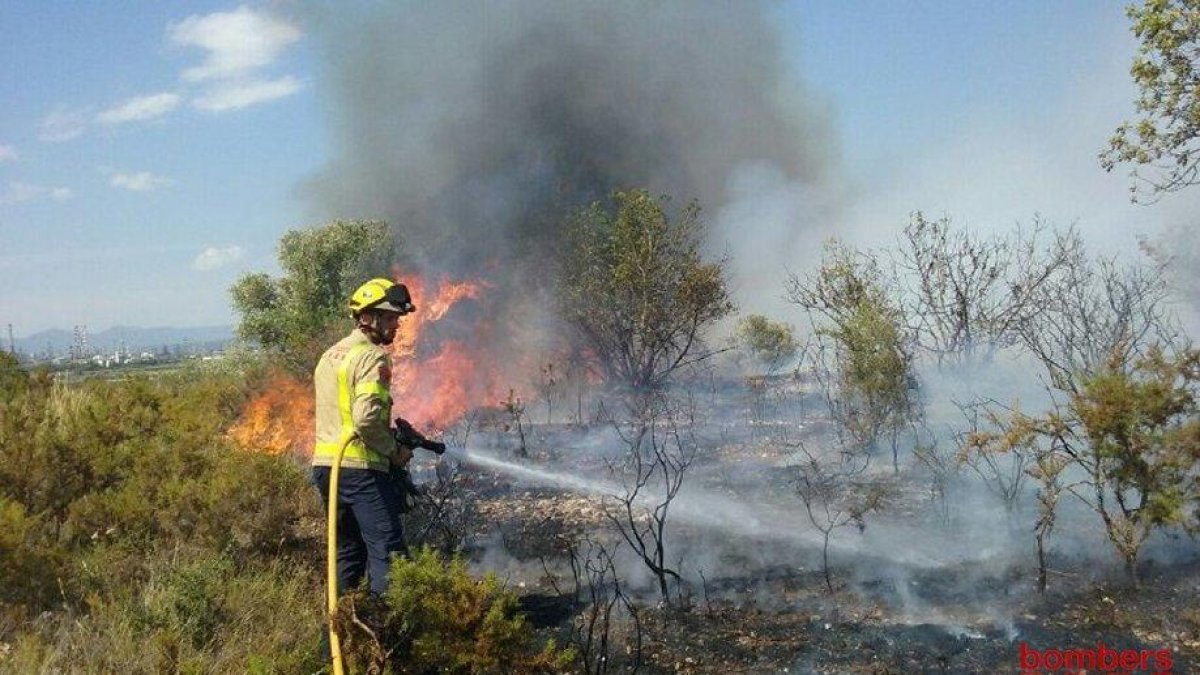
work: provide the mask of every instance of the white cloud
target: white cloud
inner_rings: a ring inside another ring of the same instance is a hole
[[[166,114],[177,107],[181,100],[179,95],[167,92],[135,97],[100,113],[96,117],[97,122],[110,125],[136,121],[150,120]]]
[[[41,200],[49,198],[59,202],[68,199],[72,196],[71,190],[65,187],[46,186],[14,181],[8,184],[7,188],[0,192],[0,205],[21,203]]]
[[[0,162],[5,161],[15,160],[19,158],[19,156],[15,148],[9,145],[0,144]]]
[[[168,178],[155,175],[149,172],[143,171],[132,173],[117,173],[111,176],[110,185],[132,191],[147,191],[171,184],[172,180]]]
[[[303,85],[296,77],[287,76],[273,80],[234,82],[214,87],[207,93],[195,99],[193,104],[196,108],[213,112],[220,112],[238,109],[286,97],[300,90]]]
[[[48,142],[64,142],[82,135],[87,125],[87,114],[83,111],[71,111],[61,108],[56,108],[40,122],[39,139]]]
[[[200,271],[207,271],[219,268],[238,260],[243,257],[244,251],[239,245],[224,247],[207,247],[193,260],[192,269]]]
[[[183,80],[197,82],[242,77],[274,62],[285,48],[302,37],[302,32],[296,27],[271,15],[242,6],[234,11],[192,16],[168,27],[168,38],[177,45],[201,47],[209,52],[201,65],[183,70]]]

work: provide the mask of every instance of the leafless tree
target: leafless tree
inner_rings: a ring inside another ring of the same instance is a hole
[[[460,550],[467,535],[477,523],[478,517],[468,477],[461,472],[461,465],[448,461],[441,461],[436,465],[434,480],[421,486],[422,495],[406,519],[408,544],[415,550],[425,546],[432,546],[448,555]]]
[[[917,464],[925,470],[929,477],[930,498],[937,505],[939,516],[944,526],[950,524],[950,514],[947,497],[951,485],[961,473],[961,466],[957,450],[944,443],[928,427],[923,420],[914,427],[914,442],[912,454]]]
[[[559,390],[563,382],[562,375],[554,362],[547,361],[540,369],[536,386],[546,406],[546,424],[551,424],[553,420],[554,401],[559,395]]]
[[[838,450],[831,455],[817,456],[801,443],[795,446],[802,461],[797,467],[796,488],[810,522],[822,535],[822,569],[828,592],[834,592],[829,561],[829,544],[833,532],[845,526],[854,525],[861,531],[865,529],[865,515],[881,506],[884,494],[880,487],[862,479],[870,461],[870,456],[864,453]]]
[[[467,535],[476,524],[478,515],[472,495],[472,482],[469,476],[462,472],[460,463],[445,455],[434,467],[434,478],[420,485],[422,494],[406,518],[406,536],[411,549],[417,550],[424,546],[431,546],[448,555],[460,550]],[[470,411],[455,423],[439,431],[441,439],[451,448],[466,448],[478,424],[478,412]]]
[[[930,220],[917,211],[906,227],[893,263],[906,317],[916,324],[912,327],[918,346],[935,357],[939,365],[956,361],[990,360],[998,350],[1019,343],[1018,328],[1040,310],[1037,301],[1046,286],[1054,284],[1082,246],[1073,228],[1063,232],[1052,231],[1037,218],[1029,229],[1018,228],[1007,236],[982,237],[952,226],[949,218]]]
[[[515,430],[518,437],[518,446],[515,454],[522,458],[528,458],[527,438],[525,433],[524,422],[527,407],[521,397],[516,394],[514,389],[510,389],[507,398],[500,402],[503,409],[508,416],[508,420],[504,427],[505,431]]]
[[[442,438],[449,447],[460,448],[466,448],[472,434],[476,429],[478,422],[478,412],[473,410],[468,412],[457,422],[446,428],[441,431]]]
[[[632,432],[628,432],[618,424],[614,424],[628,449],[622,461],[611,464],[610,469],[621,483],[623,492],[605,498],[604,514],[657,580],[663,603],[671,604],[670,581],[681,582],[680,573],[669,565],[666,550],[666,535],[671,506],[679,494],[688,471],[698,456],[698,445],[694,437],[680,428],[692,429],[692,410],[678,410],[664,396],[656,395],[642,401],[635,410]]]
[[[1069,392],[1079,391],[1079,374],[1096,372],[1113,358],[1128,366],[1151,344],[1171,343],[1179,333],[1176,324],[1166,307],[1169,291],[1162,264],[1144,261],[1123,264],[1115,258],[1091,259],[1081,247],[1073,250],[1055,283],[1043,285],[1036,291],[1034,300],[1040,310],[1024,318],[1019,327],[1022,344],[1042,362],[1056,388]]]
[[[573,640],[579,652],[579,659],[585,673],[589,675],[603,675],[615,667],[613,637],[616,614],[622,612],[628,616],[631,624],[631,634],[627,637],[633,661],[626,666],[625,672],[635,673],[640,669],[642,658],[642,627],[636,606],[624,591],[614,561],[614,550],[590,537],[568,545],[567,553],[574,582],[574,601],[583,605],[584,609],[574,624]]]

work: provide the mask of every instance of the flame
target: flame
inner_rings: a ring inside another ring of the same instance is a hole
[[[244,447],[275,455],[306,447],[310,453],[314,437],[314,402],[310,387],[283,373],[277,372],[268,376],[262,391],[252,398],[243,410],[239,421],[229,432],[229,437]]]
[[[419,429],[445,429],[474,408],[496,405],[498,363],[488,350],[492,326],[486,319],[475,322],[464,336],[443,340],[429,339],[430,329],[442,320],[450,310],[464,300],[478,300],[489,287],[485,282],[441,280],[430,288],[424,279],[416,278],[409,286],[416,298],[429,298],[418,311],[402,320],[392,351],[394,368],[392,387],[395,415],[406,418]],[[421,352],[425,342],[435,346],[432,355],[426,357]]]
[[[419,310],[402,319],[390,350],[393,366],[391,385],[394,417],[404,417],[420,430],[431,433],[448,428],[476,408],[499,406],[510,390],[523,388],[504,373],[512,366],[496,356],[493,324],[482,317],[465,325],[459,320],[451,329],[440,330],[438,326],[454,308],[470,302],[483,302],[490,287],[486,282],[441,278],[435,281],[419,277],[403,277]],[[274,374],[263,390],[246,405],[238,422],[228,434],[242,446],[274,454],[291,451],[308,456],[313,448],[313,396],[310,386],[286,375]]]

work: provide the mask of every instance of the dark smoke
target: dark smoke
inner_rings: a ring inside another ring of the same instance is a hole
[[[710,217],[733,199],[745,200],[744,187],[732,195],[729,184],[735,173],[765,169],[793,185],[809,184],[825,176],[830,154],[826,121],[814,111],[797,77],[785,61],[768,5],[750,2],[475,2],[341,4],[307,7],[304,24],[319,45],[324,63],[318,87],[330,106],[331,162],[303,188],[320,218],[378,217],[390,221],[408,242],[404,253],[424,269],[488,275],[504,289],[546,278],[546,254],[553,254],[566,212],[618,189],[641,187],[673,196],[676,204],[698,198]],[[781,237],[778,226],[738,223],[738,237]],[[727,232],[712,232],[709,246],[719,254],[727,245]],[[535,262],[536,275],[521,273]]]

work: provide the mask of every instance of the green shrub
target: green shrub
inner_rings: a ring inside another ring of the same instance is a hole
[[[143,605],[144,611],[139,614],[141,633],[167,630],[188,642],[193,648],[203,649],[215,638],[216,630],[226,619],[221,593],[232,575],[233,567],[230,559],[220,557],[200,560],[168,570],[160,579],[152,579],[144,591]]]
[[[45,548],[38,540],[37,520],[29,517],[22,505],[0,495],[0,621],[11,622],[24,618],[24,608],[46,606],[58,593],[56,578],[61,573],[62,557],[55,550]]]
[[[0,399],[6,399],[22,392],[28,387],[29,381],[28,375],[20,366],[16,358],[7,352],[0,351]]]
[[[303,555],[319,546],[301,540],[300,523],[316,509],[304,472],[291,458],[271,457],[238,449],[226,439],[225,431],[237,417],[251,387],[244,372],[189,369],[176,375],[108,381],[97,379],[69,385],[35,374],[7,371],[0,409],[0,642],[12,647],[0,659],[0,672],[64,671],[69,672],[295,672],[310,669],[319,630],[322,599],[317,573],[297,574],[297,566],[316,569]],[[286,664],[272,671],[262,664]]]
[[[126,586],[106,599],[94,599],[86,612],[66,616],[51,624],[30,626],[30,630],[9,640],[14,647],[6,657],[0,653],[0,672],[230,673],[235,672],[281,673],[316,672],[323,666],[317,650],[322,600],[320,585],[309,572],[285,562],[250,568],[236,566],[229,557],[195,551],[156,555],[151,562],[148,582]]]
[[[344,599],[338,615],[345,635],[344,656],[350,669],[361,672],[422,673],[551,673],[569,670],[575,656],[572,650],[558,650],[552,640],[539,650],[533,629],[517,610],[517,598],[491,574],[477,580],[470,576],[462,559],[454,558],[447,566],[433,549],[424,548],[411,560],[397,558],[392,563],[389,587],[381,604],[362,600],[352,594]]]

